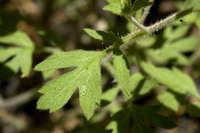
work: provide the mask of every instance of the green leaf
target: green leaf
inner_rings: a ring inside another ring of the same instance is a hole
[[[119,0],[107,0],[108,4],[109,5],[106,5],[103,9],[103,10],[108,11],[114,13],[112,14],[121,15],[122,14],[121,7],[121,1]]]
[[[132,1],[130,0],[121,0],[121,9],[123,14],[128,14],[126,15],[131,14],[132,8]]]
[[[161,84],[165,85],[174,91],[178,93],[179,93],[183,94],[188,93],[198,98],[200,98],[199,94],[195,85],[192,79],[188,75],[183,73],[179,70],[175,68],[172,70],[165,68],[157,68],[152,65],[152,64],[144,62],[142,62],[141,65],[142,69],[150,76],[155,79]]]
[[[134,120],[133,133],[154,133],[153,129],[149,127],[148,127],[145,125],[141,123],[137,120],[136,121],[136,117]]]
[[[167,40],[160,49],[147,49],[145,53],[147,57],[150,57],[152,61],[158,64],[164,65],[170,62],[170,61],[174,61],[176,64],[184,66],[189,65],[189,63],[190,63],[188,59],[184,54],[184,53],[191,52],[197,48],[199,40],[197,37],[193,36],[188,37],[184,38],[182,37],[187,33],[189,26],[190,25],[182,25],[184,26],[180,26],[180,28],[176,28],[176,30],[173,30],[173,27],[171,26],[165,30],[164,34]]]
[[[125,60],[123,56],[124,55],[118,55],[114,54],[113,57],[114,71],[116,80],[117,80],[119,86],[122,90],[127,99],[128,99],[132,96],[131,92],[132,93],[135,88],[136,88],[140,81],[144,78],[142,74],[137,73],[131,76]]]
[[[129,87],[128,89],[126,85],[128,84],[130,76],[130,72],[128,68],[125,60],[122,54],[119,55],[115,54],[114,53],[113,58],[114,72],[116,80],[117,80],[119,86],[127,97],[131,96],[130,95],[130,92]]]
[[[125,60],[122,54],[118,55],[114,54],[113,57],[114,71],[116,80],[118,81],[120,87],[122,87],[126,84],[127,84],[128,81],[130,77],[130,72],[128,68]]]
[[[148,105],[144,106],[134,105],[133,106],[132,113],[134,118],[135,116],[135,120],[139,121],[140,120],[142,121],[143,120],[150,123],[151,124],[155,126],[167,129],[170,129],[176,127],[176,124],[171,120],[167,117],[159,114],[160,113],[157,113],[159,110],[158,106],[146,106]]]
[[[105,100],[110,102],[114,100],[119,92],[120,88],[119,90],[119,87],[114,87],[116,88],[109,89],[105,92],[104,92],[102,96],[102,100]]]
[[[0,49],[0,62],[4,62],[7,67],[11,68],[14,72],[18,72],[20,68],[24,77],[28,76],[30,74],[32,63],[32,56],[34,49],[34,45],[32,41],[30,39],[24,32],[18,31],[14,33],[9,35],[0,37],[0,43],[4,43],[3,44],[8,47],[1,46]],[[12,57],[13,56],[14,56],[10,61],[6,62],[7,60],[8,59]],[[12,47],[10,46],[15,45],[20,46],[18,47]]]
[[[42,74],[43,78],[46,79],[50,78],[51,76],[55,74],[56,70],[46,70],[48,71],[43,71]]]
[[[0,62],[4,62],[12,56],[16,55],[20,50],[17,48],[10,48],[0,47]]]
[[[178,27],[175,29],[173,29],[173,25],[166,28],[166,30],[164,30],[164,35],[168,41],[183,37],[185,35],[186,35],[190,27],[191,26],[187,24],[185,25],[182,24],[182,25]]]
[[[34,44],[33,43],[30,39],[25,33],[20,31],[16,31],[15,33],[5,36],[1,36],[0,38],[0,42],[6,44],[14,44],[18,46],[22,46],[26,48],[32,48],[32,49],[34,48]]]
[[[110,32],[98,31],[92,30],[94,29],[85,28],[84,31],[89,35],[95,39],[104,41],[109,43],[113,43],[117,41],[120,41],[121,39],[115,35],[113,34],[115,33]]]
[[[146,118],[145,116],[146,121],[150,122],[152,125],[162,128],[167,129],[171,129],[176,127],[176,124],[166,116],[161,115],[157,113],[156,115],[156,113],[152,113],[146,112]]]
[[[71,67],[76,67],[76,69],[70,72],[66,73],[59,77],[51,81],[42,87],[39,92],[43,94],[40,98],[37,104],[37,109],[48,109],[53,112],[59,109],[65,105],[68,101],[74,92],[76,88],[79,88],[79,95],[80,105],[86,118],[90,119],[93,114],[96,107],[100,104],[101,96],[101,81],[100,66],[100,62],[105,53],[101,52],[77,50],[78,51],[66,52],[60,52],[56,54],[51,56],[41,63],[36,66],[35,70],[43,71],[62,68]]]
[[[153,3],[149,2],[149,0],[138,0],[134,1],[133,5],[131,0],[107,0],[108,4],[109,5],[107,5],[103,8],[104,10],[112,12],[113,14],[120,15],[131,15],[140,9],[145,7]]]
[[[157,64],[164,65],[165,65],[171,61],[176,61],[174,62],[180,65],[185,66],[189,64],[189,60],[186,57],[186,56],[174,50],[174,49],[171,51],[168,50],[166,51],[162,49],[160,49],[154,50],[150,49],[145,52],[147,57],[150,57],[151,60]]]
[[[177,112],[179,108],[180,104],[175,95],[172,93],[168,91],[164,91],[160,94],[159,94],[157,98],[159,102],[168,108],[175,112]]]
[[[122,12],[120,8],[121,8],[120,4],[116,3],[111,3],[113,4],[110,4],[104,7],[103,10],[108,11],[114,13],[112,14],[121,15],[122,13]]]
[[[197,12],[193,12],[191,13],[186,15],[181,18],[181,20],[185,23],[187,24],[185,25],[189,24],[193,24],[198,18],[198,13]],[[181,27],[183,24],[184,23],[180,22],[180,20],[177,20],[173,22],[174,25],[179,26]]]
[[[140,96],[145,95],[151,91],[157,84],[157,83],[154,79],[150,79],[146,78],[145,79],[142,85],[140,84],[138,84],[139,90],[138,95]]]
[[[137,42],[136,47],[137,47],[141,49],[146,49],[151,47],[156,43],[156,39],[155,36],[149,36],[151,37],[147,37],[136,40]]]
[[[184,38],[180,40],[174,42],[169,45],[166,45],[164,48],[164,49],[166,52],[173,49],[173,51],[178,52],[184,53],[187,52],[191,52],[197,48],[199,40],[197,37],[193,36],[185,38]]]
[[[135,12],[140,9],[150,5],[153,3],[148,1],[150,0],[135,0],[134,4],[133,5],[133,9],[131,9]]]
[[[141,133],[148,133],[146,132],[154,133],[153,129],[151,127],[152,125],[155,126],[163,128],[170,129],[176,127],[176,124],[171,120],[168,117],[161,115],[158,113],[160,108],[159,106],[152,106],[144,105],[146,106],[136,105],[130,105],[128,108],[128,109],[123,108],[113,115],[111,120],[106,127],[107,130],[112,130],[112,133],[124,133],[128,132]],[[130,121],[132,123],[133,121],[133,127],[132,129],[132,125],[130,125]]]
[[[42,75],[44,79],[47,79],[51,77],[56,73],[56,68],[55,70],[51,69],[52,70],[42,71]],[[46,47],[45,46],[44,51],[48,53],[56,54],[60,52],[63,52],[61,49],[52,47]]]
[[[131,117],[128,111],[129,110],[123,109],[125,110],[121,110],[112,116],[112,120],[110,121],[106,127],[107,130],[112,130],[112,133],[127,133],[128,131],[130,119]]]
[[[188,9],[193,8],[195,10],[200,10],[200,1],[198,0],[187,0],[185,4],[185,9]]]
[[[198,101],[195,102],[187,105],[187,109],[186,107],[188,113],[189,113],[190,116],[195,117],[200,117],[200,112],[199,114],[200,110],[200,102]]]
[[[198,17],[196,21],[196,24],[200,30],[200,15],[198,15]]]

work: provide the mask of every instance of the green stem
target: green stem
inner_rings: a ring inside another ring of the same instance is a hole
[[[127,44],[131,41],[139,37],[146,35],[152,34],[154,32],[162,29],[174,21],[182,17],[191,13],[192,11],[192,9],[187,9],[189,10],[186,10],[179,12],[173,14],[163,20],[160,21],[150,26],[144,28],[146,29],[144,31],[141,27],[141,26],[136,25],[139,29],[138,31],[131,33],[121,38],[122,39],[122,43],[120,47],[123,49],[127,47],[128,46]]]

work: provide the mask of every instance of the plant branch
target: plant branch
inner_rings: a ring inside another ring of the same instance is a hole
[[[149,32],[147,28],[148,27],[146,27],[142,24],[141,24],[135,19],[136,18],[132,16],[128,16],[127,19],[132,22],[133,22],[133,24],[139,28],[141,30],[146,31],[144,32]]]
[[[150,26],[146,27],[145,26],[145,30],[141,29],[141,27],[137,27],[140,29],[135,32],[129,34],[123,37],[122,38],[122,45],[119,47],[123,49],[127,47],[127,43],[128,43],[133,40],[137,38],[138,37],[144,36],[145,35],[152,34],[152,33],[161,29],[162,29],[168,25],[172,22],[192,12],[192,9],[187,9],[189,10],[185,10],[180,12],[175,13],[164,19]],[[146,28],[147,30],[149,32],[146,32]]]

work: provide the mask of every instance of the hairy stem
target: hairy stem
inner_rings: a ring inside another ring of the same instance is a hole
[[[147,32],[148,32],[147,26],[146,28],[143,24],[141,24],[132,16],[128,16],[127,19],[132,22],[133,22],[133,24],[139,28],[139,29],[144,31]]]
[[[187,9],[189,10],[185,10],[180,12],[175,13],[164,19],[150,26],[146,27],[144,26],[143,28],[145,27],[145,29],[144,31],[141,27],[141,23],[138,27],[140,29],[135,32],[129,34],[123,37],[122,38],[122,45],[119,47],[123,49],[126,48],[128,43],[133,40],[137,38],[145,35],[152,34],[152,33],[161,29],[162,29],[168,25],[172,22],[192,12],[192,9]]]

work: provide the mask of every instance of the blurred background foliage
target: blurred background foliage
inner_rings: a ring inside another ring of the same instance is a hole
[[[108,123],[111,119],[110,114],[117,112],[125,105],[121,93],[117,96],[118,90],[115,86],[116,83],[109,71],[105,67],[109,67],[108,63],[102,70],[104,94],[102,100],[102,108],[98,110],[92,120],[86,121],[82,114],[81,110],[78,103],[78,96],[77,92],[66,106],[58,111],[50,114],[45,111],[36,110],[36,101],[39,95],[36,92],[43,84],[69,70],[49,71],[42,74],[29,69],[26,67],[34,66],[43,60],[49,55],[61,51],[68,51],[76,49],[95,50],[99,50],[107,48],[109,44],[99,41],[93,39],[83,32],[83,28],[92,28],[98,30],[111,31],[119,36],[125,35],[134,29],[134,25],[128,22],[123,18],[104,11],[101,9],[108,3],[104,0],[0,0],[0,132],[5,133],[102,133],[111,131],[105,129],[109,129]],[[157,65],[170,67],[177,66],[193,78],[198,88],[200,88],[200,67],[199,63],[200,57],[200,13],[193,13],[175,22],[166,28],[152,35],[136,40],[134,45],[127,50],[127,55],[131,68],[132,73],[139,71],[135,64],[137,64],[135,57],[141,55]],[[143,86],[144,90],[140,92],[140,96],[136,97],[135,103],[143,105],[144,104],[160,104],[162,110],[177,122],[178,127],[171,130],[165,130],[157,128],[153,129],[158,133],[198,133],[200,130],[200,102],[195,99],[188,96],[186,98],[181,95],[170,92],[164,88],[151,90],[157,85],[149,85],[147,80],[146,86],[152,86],[148,87]],[[156,0],[145,22],[145,25],[150,25],[176,11],[182,9],[184,0]],[[26,35],[15,36],[15,38],[22,37],[28,41],[34,42],[30,46],[34,45],[28,53],[24,48],[19,52],[15,52],[19,50],[17,45],[4,45],[11,42],[5,42],[2,38],[6,35],[15,33],[17,31],[24,31]],[[21,56],[19,60],[13,61],[17,56]],[[111,92],[107,92],[107,88],[113,88]],[[29,59],[29,66],[25,67]],[[32,55],[28,60],[26,57]],[[18,50],[13,52],[13,48]],[[13,67],[13,62],[17,68]],[[112,104],[107,104],[112,100]],[[24,55],[21,52],[26,51]],[[166,111],[166,108],[171,110]]]

